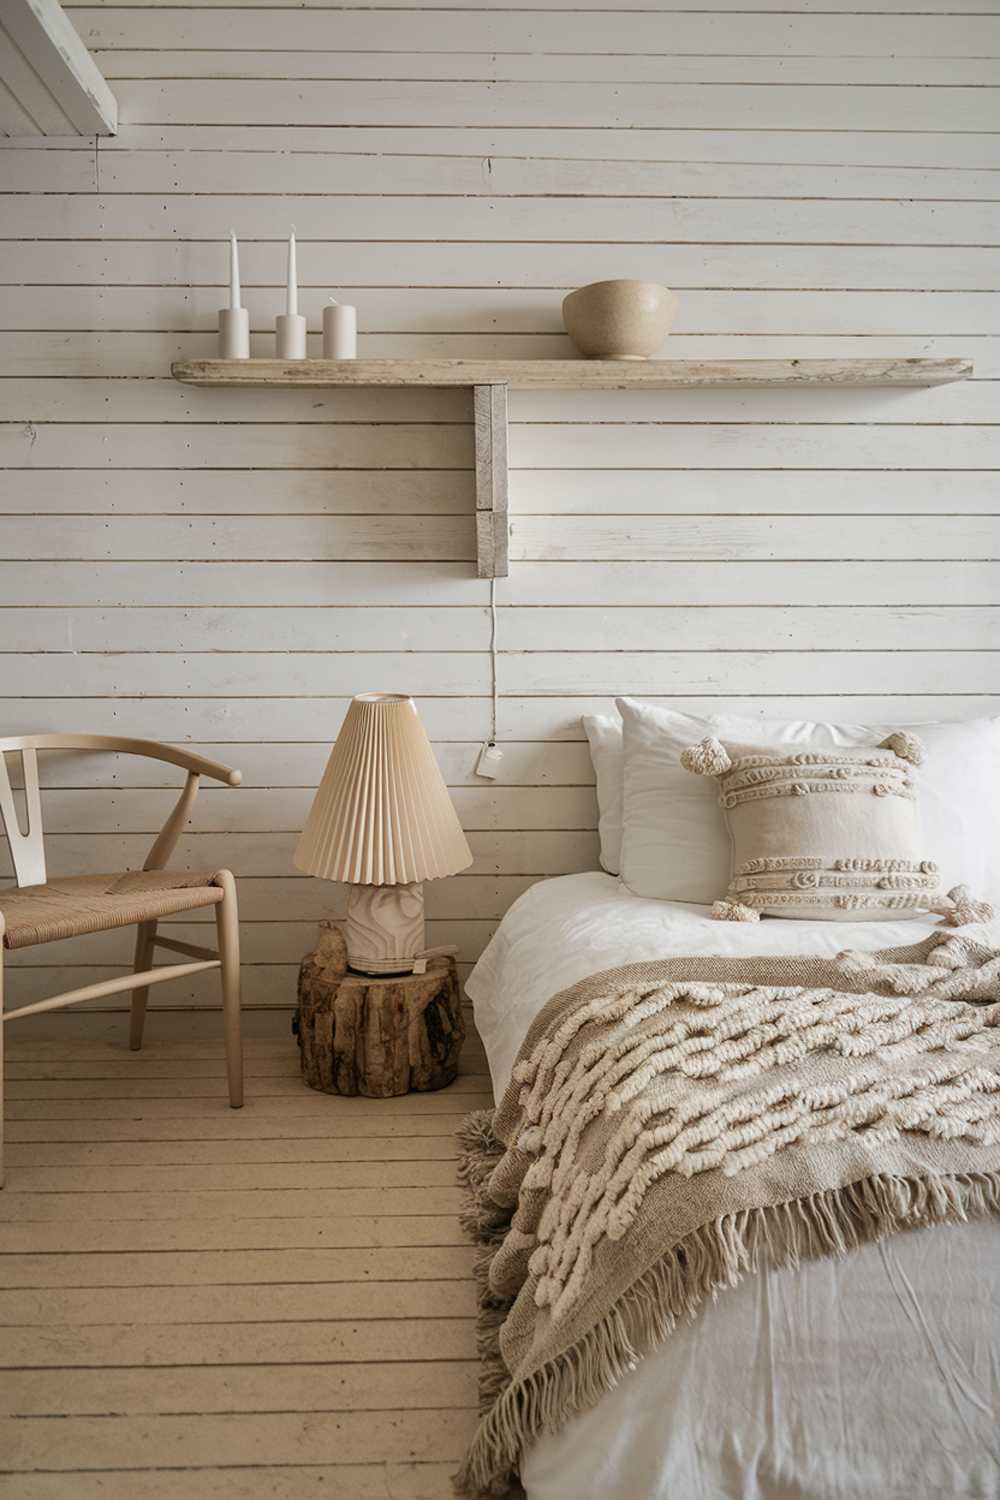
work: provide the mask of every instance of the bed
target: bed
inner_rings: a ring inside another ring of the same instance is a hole
[[[889,1500],[1000,1496],[1000,1261],[996,1223],[986,1221],[901,1234],[848,1256],[750,1277],[677,1331],[594,1407],[540,1440],[524,1457],[521,1474],[529,1500]],[[533,1019],[553,994],[593,973],[638,960],[684,955],[813,954],[831,957],[846,947],[867,951],[915,942],[932,929],[934,918],[860,923],[772,920],[748,927],[711,920],[708,908],[634,897],[613,876],[590,872],[535,884],[510,910],[467,982],[498,1098],[506,1085],[521,1041]]]

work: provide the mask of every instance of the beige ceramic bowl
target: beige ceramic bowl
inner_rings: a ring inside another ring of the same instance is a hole
[[[676,313],[677,298],[669,289],[659,284],[633,280],[607,280],[587,285],[567,295],[562,304],[563,319],[566,330],[580,353],[591,358],[635,360],[647,359],[657,352],[667,338]]]

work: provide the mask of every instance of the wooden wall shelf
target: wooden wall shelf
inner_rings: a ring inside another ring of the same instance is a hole
[[[351,361],[254,359],[244,360],[198,360],[173,363],[172,374],[178,381],[202,387],[265,388],[389,387],[468,388],[473,392],[476,465],[477,570],[480,578],[508,575],[508,469],[507,454],[508,390],[513,389],[624,390],[724,387],[813,386],[927,387],[970,378],[973,362],[960,358],[863,359],[835,360],[642,360],[638,361],[437,359],[433,360],[364,359]]]
[[[255,359],[243,360],[208,359],[174,363],[171,371],[177,380],[200,386],[316,388],[331,386],[449,387],[503,384],[515,389],[662,389],[716,386],[811,385],[930,386],[969,378],[973,368],[970,360],[921,358],[891,359],[868,358],[837,360],[736,360],[730,361],[652,360],[625,361],[436,359],[432,360],[362,359],[352,361]]]

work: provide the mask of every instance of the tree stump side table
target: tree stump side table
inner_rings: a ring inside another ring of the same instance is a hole
[[[455,961],[451,958],[430,958],[424,975],[370,976],[348,971],[345,939],[337,925],[323,921],[317,948],[303,959],[299,975],[297,1029],[303,1078],[313,1088],[330,1093],[383,1098],[442,1088],[455,1079],[465,1030]]]

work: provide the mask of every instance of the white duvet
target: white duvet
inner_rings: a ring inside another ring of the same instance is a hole
[[[537,1443],[521,1469],[529,1500],[948,1500],[952,1497],[1000,1497],[1000,1228],[993,1222],[907,1233],[848,1257],[750,1278],[680,1329],[593,1409]],[[643,899],[629,894],[614,877],[595,873],[542,881],[514,903],[467,983],[499,1096],[529,1024],[551,995],[590,974],[635,960],[681,955],[814,953],[831,956],[847,947],[873,950],[920,940],[934,924],[926,919],[857,923],[767,920],[751,925],[714,922],[705,908]]]

